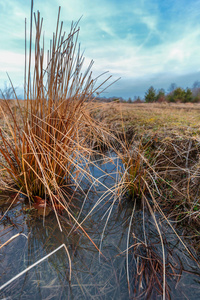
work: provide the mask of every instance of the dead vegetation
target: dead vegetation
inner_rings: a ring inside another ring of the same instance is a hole
[[[200,137],[199,133],[200,119],[200,106],[196,104],[139,104],[97,103],[91,114],[109,131],[110,130],[117,140],[121,141],[117,146],[117,150],[123,161],[126,157],[125,164],[127,165],[123,174],[130,195],[141,195],[144,191],[148,192],[143,179],[147,181],[153,195],[167,216],[175,219],[178,225],[184,228],[184,231],[187,237],[187,227],[190,231],[189,235],[198,250],[200,234],[199,230],[200,222],[200,191],[199,187],[200,181],[200,163],[199,159],[200,145]]]

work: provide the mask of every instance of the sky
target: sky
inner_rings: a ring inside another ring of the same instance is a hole
[[[87,64],[92,58],[94,62],[93,71],[94,77],[106,71],[113,75],[112,80],[122,78],[100,95],[107,97],[114,96],[126,98],[137,96],[143,97],[148,88],[152,85],[157,89],[163,88],[167,91],[171,83],[175,83],[182,88],[191,87],[195,80],[200,80],[200,0],[102,0],[34,0],[34,11],[39,10],[44,19],[43,28],[47,45],[56,27],[58,9],[61,5],[61,19],[64,23],[64,31],[69,31],[71,22],[76,21],[82,16],[80,23],[80,32],[79,39]],[[31,0],[0,0],[0,88],[4,89],[5,83],[9,83],[6,71],[20,94],[23,89],[24,75],[24,21],[26,17],[28,27],[30,20],[30,6]]]

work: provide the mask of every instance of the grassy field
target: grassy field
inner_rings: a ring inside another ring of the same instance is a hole
[[[97,120],[102,122],[112,130],[122,132],[124,127],[125,132],[128,132],[130,129],[137,134],[149,134],[153,135],[156,134],[163,138],[175,137],[180,138],[197,138],[200,133],[200,104],[172,104],[168,103],[164,104],[154,103],[133,104],[117,103],[104,103],[102,104],[97,104],[93,114]]]

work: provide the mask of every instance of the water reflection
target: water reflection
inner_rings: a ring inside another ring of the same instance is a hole
[[[132,203],[127,203],[119,206],[117,200],[113,206],[109,220],[105,229],[106,220],[114,195],[114,191],[102,199],[100,209],[96,208],[84,222],[84,228],[95,243],[99,247],[103,230],[105,230],[101,250],[104,256],[101,256],[89,239],[84,235],[80,228],[71,231],[73,225],[65,213],[60,217],[63,232],[60,231],[53,213],[46,217],[44,227],[42,217],[28,214],[24,208],[23,202],[16,203],[8,213],[6,218],[2,219],[0,223],[0,240],[2,244],[15,234],[22,231],[28,236],[28,240],[21,235],[0,250],[0,267],[1,271],[0,286],[25,269],[64,243],[68,247],[72,262],[72,278],[69,282],[69,260],[63,248],[58,251],[17,279],[7,287],[0,291],[0,297],[8,299],[132,299],[138,298],[143,299],[161,299],[160,290],[162,290],[163,275],[162,248],[160,244],[160,238],[155,226],[155,221],[147,209],[137,209],[134,215],[130,233],[128,260],[130,284],[130,295],[127,282],[127,267],[126,255],[127,235],[132,209]],[[171,228],[158,213],[155,215],[165,243],[166,273],[167,286],[166,293],[173,299],[197,299],[200,293],[199,270],[196,263],[188,256],[186,251],[179,241]],[[101,179],[95,183],[90,191],[79,221],[84,220],[85,216],[91,209],[105,191],[105,185],[111,188],[118,177],[115,166],[119,163],[113,164],[107,161],[106,163],[100,160],[101,170],[93,166],[91,168],[93,175]],[[104,170],[110,173],[109,177],[104,176]],[[106,216],[102,221],[102,215]]]

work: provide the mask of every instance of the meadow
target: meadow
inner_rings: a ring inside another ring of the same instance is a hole
[[[173,136],[177,138],[198,138],[199,133],[200,118],[199,114],[200,108],[200,104],[184,103],[186,104],[176,103],[143,103],[139,104],[119,103],[111,102],[113,103],[96,103],[96,107],[94,113],[95,118],[102,121],[104,123],[112,130],[112,128],[116,131],[122,132],[122,126],[124,126],[126,132],[132,129],[132,134],[136,133],[141,135],[144,134],[148,134],[153,135],[158,134],[160,138],[172,138]]]

